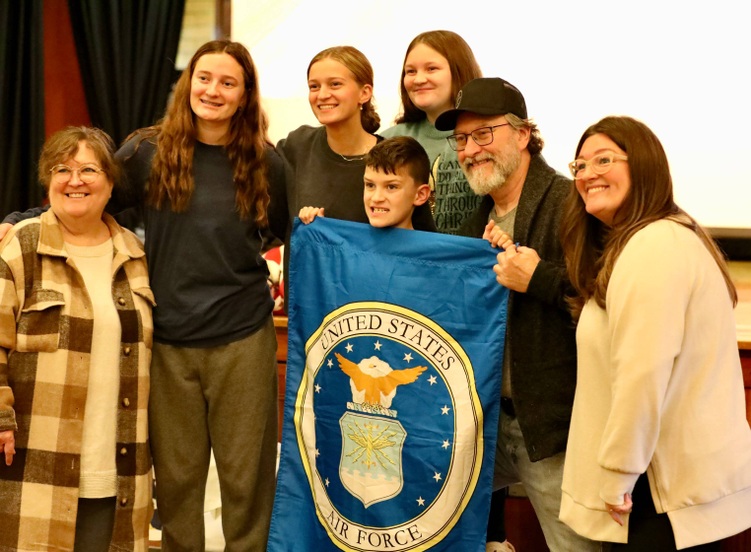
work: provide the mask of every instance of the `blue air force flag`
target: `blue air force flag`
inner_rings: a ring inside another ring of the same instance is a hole
[[[496,283],[492,270],[496,252],[483,240],[397,229],[377,229],[364,224],[321,218],[306,226],[296,220],[290,249],[289,334],[282,450],[268,551],[408,551],[439,550],[484,551],[499,409],[500,382],[508,291]]]

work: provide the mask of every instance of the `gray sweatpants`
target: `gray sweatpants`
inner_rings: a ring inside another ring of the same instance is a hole
[[[155,469],[157,508],[162,525],[162,551],[201,551],[205,549],[204,518],[204,494],[212,446],[216,462],[222,503],[222,523],[227,551],[244,552],[266,549],[275,487],[275,469],[277,449],[277,391],[276,340],[273,321],[270,316],[266,325],[247,338],[215,348],[184,348],[155,343],[153,349],[149,421],[150,437]]]

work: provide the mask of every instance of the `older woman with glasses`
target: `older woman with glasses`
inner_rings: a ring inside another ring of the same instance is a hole
[[[578,323],[576,332],[578,355],[577,384],[562,485],[561,519],[584,537],[613,543],[612,551],[720,550],[720,540],[751,527],[751,432],[747,420],[733,309],[738,297],[722,255],[706,231],[674,202],[668,160],[658,138],[642,123],[628,117],[606,117],[584,132],[570,167],[575,183],[568,198],[562,226],[562,240],[570,280],[578,295],[570,303]]]
[[[0,546],[1,550],[74,550],[78,551],[147,550],[148,530],[152,507],[151,459],[148,445],[147,412],[152,335],[152,295],[142,243],[129,231],[122,228],[103,210],[121,173],[111,138],[98,129],[72,126],[51,136],[44,146],[39,163],[39,177],[49,195],[50,210],[13,227],[0,245],[0,457]]]
[[[265,550],[273,503],[277,449],[277,390],[276,337],[272,315],[273,304],[267,282],[268,268],[260,253],[268,231],[283,237],[288,223],[284,195],[284,162],[268,141],[266,116],[262,106],[256,67],[246,47],[237,42],[216,39],[199,46],[179,79],[164,118],[154,126],[135,130],[117,152],[126,176],[109,209],[117,214],[129,206],[142,209],[151,285],[160,307],[154,309],[154,337],[149,414],[150,443],[153,456],[162,550],[203,550],[205,546],[204,511],[206,482],[212,450],[216,461],[222,504],[222,526],[227,550]],[[28,216],[30,212],[8,216],[11,221]]]

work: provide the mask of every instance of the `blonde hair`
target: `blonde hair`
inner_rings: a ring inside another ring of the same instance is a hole
[[[311,67],[317,62],[326,59],[332,59],[340,63],[352,73],[357,83],[361,86],[369,85],[373,88],[374,76],[372,67],[366,56],[359,50],[351,46],[335,46],[324,50],[315,55],[309,64],[307,73],[309,77]],[[375,109],[372,94],[370,99],[361,106],[361,122],[363,129],[372,134],[380,128],[380,118]]]

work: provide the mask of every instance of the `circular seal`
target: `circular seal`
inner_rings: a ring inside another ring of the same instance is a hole
[[[456,524],[467,505],[477,484],[483,457],[482,411],[469,358],[456,340],[429,318],[403,307],[380,302],[350,303],[328,314],[306,343],[306,369],[296,397],[295,429],[298,446],[319,519],[333,543],[342,550],[373,551],[424,551],[442,540]]]

